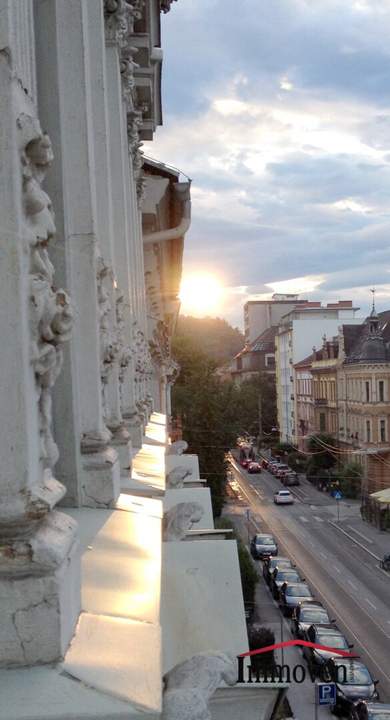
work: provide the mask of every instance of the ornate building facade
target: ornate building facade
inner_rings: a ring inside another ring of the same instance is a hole
[[[171,341],[179,306],[178,297],[184,236],[190,224],[190,184],[166,165],[143,159],[142,142],[151,139],[161,121],[161,15],[168,12],[174,0],[0,0],[0,137],[2,161],[0,168],[1,237],[0,288],[1,367],[0,388],[2,419],[0,493],[0,720],[59,720],[182,719],[234,717],[268,719],[284,688],[276,683],[271,689],[238,687],[235,656],[248,648],[236,543],[214,528],[209,488],[200,480],[197,456],[183,454],[185,444],[171,445],[167,433],[171,387],[179,370],[171,355]]]

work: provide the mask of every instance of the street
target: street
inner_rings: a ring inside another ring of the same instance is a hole
[[[341,518],[347,521],[348,534],[337,528],[337,511],[335,501],[327,495],[319,492],[306,481],[293,490],[295,497],[295,505],[277,506],[273,503],[273,493],[282,487],[279,481],[266,471],[258,475],[249,475],[232,459],[231,467],[245,505],[250,508],[252,536],[257,530],[272,532],[279,544],[279,553],[290,557],[313,590],[315,595],[327,608],[339,627],[354,646],[354,650],[368,666],[374,679],[380,680],[378,688],[382,702],[390,702],[390,604],[389,600],[390,578],[378,568],[372,540],[356,530],[358,544],[352,541],[348,535],[353,533],[353,524],[348,524],[348,507],[342,509]]]

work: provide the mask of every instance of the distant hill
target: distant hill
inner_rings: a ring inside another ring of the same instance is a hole
[[[202,318],[198,318],[190,316],[179,316],[176,331],[176,338],[182,337],[190,339],[198,348],[207,354],[219,365],[223,365],[242,349],[244,345],[244,337],[238,328],[233,328],[228,322],[221,318],[214,318],[208,317]]]

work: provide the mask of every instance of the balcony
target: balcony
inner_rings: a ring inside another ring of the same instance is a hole
[[[315,406],[325,406],[329,403],[328,402],[327,398],[316,398],[314,401]]]

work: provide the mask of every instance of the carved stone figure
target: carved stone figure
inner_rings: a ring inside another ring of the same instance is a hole
[[[167,474],[166,481],[167,488],[173,489],[177,488],[178,489],[184,487],[184,480],[192,474],[188,468],[182,466],[178,466],[172,470]]]
[[[113,290],[113,270],[107,265],[102,256],[98,255],[97,262],[97,290],[99,314],[100,355],[100,363],[102,386],[103,404],[104,414],[106,415],[107,406],[106,399],[106,389],[110,372],[118,354],[119,350],[117,342],[116,330],[113,326],[112,317],[112,309],[111,298]]]
[[[43,467],[52,469],[58,459],[58,450],[52,434],[52,420],[51,391],[61,370],[63,360],[62,345],[69,340],[73,322],[73,314],[69,297],[64,290],[57,290],[54,285],[54,269],[48,254],[48,246],[55,233],[54,215],[50,199],[41,186],[47,170],[53,159],[51,143],[47,134],[42,133],[36,120],[23,113],[16,119],[20,137],[22,176],[22,195],[25,225],[29,248],[30,320],[30,356],[36,383],[40,433],[40,454]]]
[[[198,502],[183,502],[174,506],[164,513],[163,522],[163,541],[179,541],[184,539],[192,526],[200,521],[204,513],[203,507]]]
[[[209,709],[209,702],[216,690],[223,684],[230,686],[236,685],[237,679],[237,667],[235,658],[221,652],[210,652],[206,653],[200,653],[174,667],[164,676],[165,688],[163,699],[163,705],[162,720],[211,720],[212,716]]]
[[[188,444],[186,441],[182,440],[178,440],[169,445],[167,449],[167,454],[177,455],[181,455],[188,450]]]

